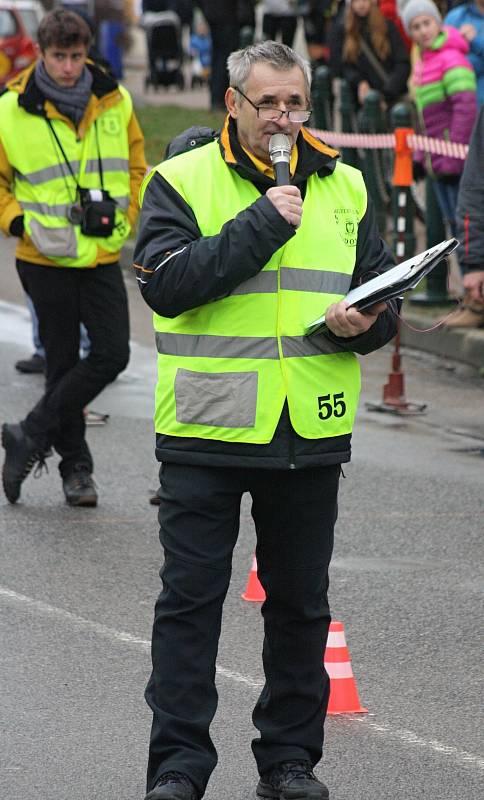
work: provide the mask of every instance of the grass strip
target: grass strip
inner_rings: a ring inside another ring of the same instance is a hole
[[[162,161],[167,144],[178,134],[192,125],[207,126],[216,130],[220,129],[224,118],[224,113],[207,111],[202,109],[189,109],[173,105],[171,106],[149,107],[145,106],[136,108],[136,114],[145,138],[145,151],[148,164],[155,165]]]

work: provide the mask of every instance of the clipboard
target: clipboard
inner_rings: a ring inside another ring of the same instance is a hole
[[[403,262],[348,292],[345,299],[349,307],[354,307],[361,311],[379,302],[401,297],[405,292],[415,288],[422,279],[444,258],[454,251],[460,243],[457,239],[451,238],[440,243]],[[325,328],[325,316],[323,315],[308,324],[305,330],[305,335],[310,336],[314,334],[323,332]]]

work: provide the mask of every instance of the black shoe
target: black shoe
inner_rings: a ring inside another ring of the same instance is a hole
[[[150,493],[149,503],[152,505],[159,506],[161,502],[160,494],[159,493],[160,489],[156,490],[151,490]]]
[[[160,777],[155,786],[146,796],[144,800],[200,800],[197,792],[191,780],[184,774],[177,772],[167,772]]]
[[[27,374],[39,374],[45,372],[45,359],[41,356],[35,353],[30,357],[32,358],[20,360],[15,363],[15,367],[19,372]]]
[[[3,488],[8,501],[13,504],[18,500],[22,483],[37,462],[40,473],[45,465],[45,459],[48,454],[31,438],[25,434],[20,424],[6,424],[2,425],[1,441],[6,453],[2,473]]]
[[[93,507],[97,506],[98,497],[92,476],[86,467],[78,466],[68,476],[63,479],[63,488],[67,504],[71,506]]]
[[[261,776],[256,791],[257,797],[275,800],[329,800],[329,789],[315,777],[309,762],[292,760],[280,764],[272,770]]]

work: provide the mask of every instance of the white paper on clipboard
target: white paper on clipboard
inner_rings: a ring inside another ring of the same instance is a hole
[[[361,311],[378,302],[402,296],[405,292],[416,287],[421,280],[445,257],[449,255],[459,244],[458,239],[452,238],[436,245],[401,263],[361,285],[350,290],[345,298],[349,306],[353,306]],[[325,326],[325,315],[322,316],[308,324],[304,334],[309,335],[323,331]]]

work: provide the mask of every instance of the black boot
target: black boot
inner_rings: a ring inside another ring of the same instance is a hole
[[[146,796],[144,800],[199,800],[199,796],[191,780],[184,774],[177,772],[167,772],[160,777],[155,786]]]
[[[37,462],[40,469],[45,466],[46,451],[36,442],[25,434],[20,424],[10,424],[4,423],[2,427],[1,441],[6,453],[2,473],[2,481],[5,494],[9,502],[13,504],[18,500],[22,483]]]
[[[40,374],[45,372],[45,358],[35,353],[28,359],[23,359],[16,362],[15,365],[16,370],[25,374]]]
[[[256,791],[257,797],[275,800],[329,800],[329,792],[327,787],[316,778],[312,770],[310,762],[305,761],[291,760],[280,764],[272,770],[261,776]]]
[[[97,506],[98,497],[92,476],[87,468],[81,465],[74,468],[72,472],[63,479],[63,488],[67,504],[71,506],[92,507]]]

